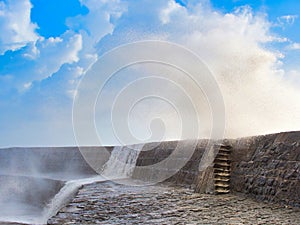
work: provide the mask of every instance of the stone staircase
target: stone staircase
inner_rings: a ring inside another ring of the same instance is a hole
[[[216,194],[226,194],[230,192],[230,152],[231,146],[221,145],[218,153],[214,161],[214,167],[213,165],[214,173],[215,195]]]

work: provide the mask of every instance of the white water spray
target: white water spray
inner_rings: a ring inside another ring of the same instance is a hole
[[[48,219],[53,216],[66,204],[67,204],[80,188],[84,185],[90,184],[96,182],[104,181],[105,179],[101,176],[97,176],[89,178],[68,181],[55,196],[44,210],[42,219],[41,223],[46,224]]]
[[[108,161],[103,165],[103,171],[101,175],[89,178],[68,181],[55,196],[44,210],[42,219],[41,223],[46,223],[49,218],[53,216],[66,204],[67,204],[80,188],[84,185],[90,184],[95,182],[99,182],[109,180],[125,178],[130,178],[134,170],[135,165],[140,152],[142,149],[143,145],[134,145],[132,146],[118,146],[114,148]]]
[[[107,162],[103,167],[103,171],[101,175],[108,179],[112,179],[129,178],[131,177],[138,157],[143,145],[135,145],[131,147],[123,146],[118,146],[114,147],[113,152],[112,150],[111,156]]]

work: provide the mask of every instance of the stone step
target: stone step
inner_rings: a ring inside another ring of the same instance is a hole
[[[215,176],[220,177],[230,177],[230,173],[225,173],[227,172],[221,173],[223,172],[221,172],[215,173]]]
[[[215,184],[215,188],[216,187],[229,188],[230,185],[228,183],[224,183],[216,182]]]
[[[229,154],[231,151],[231,149],[221,148],[220,147],[219,152],[224,153],[225,153]]]
[[[214,179],[215,193],[218,194],[226,194],[230,192],[230,165],[231,161],[229,157],[230,157],[230,153],[231,149],[230,146],[221,146],[217,155],[214,161]]]
[[[222,159],[226,160],[229,160],[229,155],[220,155],[218,154],[215,159],[217,159],[224,160]]]
[[[229,157],[230,153],[229,155],[228,152],[224,153],[220,152],[217,154],[217,158],[219,156]]]
[[[216,177],[214,178],[215,182],[221,181],[224,182],[230,182],[230,179],[228,177],[224,177],[223,176],[219,177]]]
[[[225,174],[223,173],[228,174],[230,175],[230,170],[221,170],[219,167],[218,169],[216,168],[215,167],[214,174],[217,175],[220,173],[221,174]]]
[[[214,168],[223,167],[230,167],[230,163],[224,162],[217,162],[214,164]]]
[[[216,156],[216,157],[220,156],[229,157],[230,155],[230,153],[228,152],[221,152],[219,151],[217,155]]]
[[[217,145],[219,148],[232,149],[232,146],[224,144],[219,144]]]
[[[230,190],[226,189],[227,190],[222,190],[216,189],[215,192],[217,194],[226,194],[230,193]]]
[[[230,166],[230,162],[226,161],[214,161],[214,166],[222,165],[226,166]]]
[[[228,187],[230,186],[223,187],[225,186],[215,186],[215,189],[218,190],[228,190],[229,188]]]
[[[230,173],[231,172],[230,168],[214,168],[214,172],[216,173],[217,172],[226,172]]]
[[[227,157],[218,157],[217,155],[217,159],[216,157],[214,161],[215,163],[220,162],[226,162],[230,163],[232,161]]]

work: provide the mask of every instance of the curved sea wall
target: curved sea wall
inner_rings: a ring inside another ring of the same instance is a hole
[[[216,159],[209,162],[205,169],[199,167],[201,161],[208,161],[203,157],[209,140],[199,140],[196,146],[195,150],[190,158],[186,158],[186,154],[173,156],[172,161],[166,164],[158,164],[170,156],[176,147],[181,141],[164,142],[155,145],[157,146],[149,151],[142,151],[137,161],[137,167],[133,174],[133,178],[151,182],[162,174],[167,173],[173,170],[174,175],[164,181],[173,184],[187,186],[195,189],[196,192],[207,193],[219,193],[218,188],[226,194],[228,189],[231,192],[241,193],[261,201],[281,203],[282,204],[300,207],[300,132],[287,132],[282,133],[235,139],[219,141],[211,144],[210,149],[210,154]],[[225,170],[223,173],[226,177],[217,177],[216,170]],[[219,152],[228,149],[228,157],[224,159],[224,153]],[[182,161],[186,162],[184,166],[179,170],[177,168]],[[144,149],[150,148],[155,143],[145,144]],[[217,163],[221,164],[226,162],[225,167],[219,168]],[[216,162],[219,158],[224,160],[224,162]],[[158,165],[150,167],[147,165],[156,165]],[[184,151],[184,144],[181,150]]]
[[[137,151],[126,147],[105,147],[113,153],[108,161],[103,147],[84,147],[88,154],[84,157],[91,157],[85,160],[77,147],[31,148],[14,148],[0,149],[0,184],[2,188],[0,192],[0,203],[6,204],[8,197],[13,208],[21,206],[25,209],[33,207],[32,213],[36,213],[37,209],[48,203],[57,192],[62,196],[62,190],[74,185],[64,185],[69,181],[91,177],[97,175],[87,162],[96,159],[100,167],[107,162],[105,171],[108,177],[113,177],[117,172],[119,176],[122,170],[129,172],[132,178],[154,184],[160,182],[192,188],[197,192],[202,193],[220,194],[225,193],[240,193],[260,201],[273,202],[293,206],[300,207],[300,132],[287,132],[283,133],[219,141],[199,140],[173,141],[143,144],[139,154],[131,154],[130,151]],[[16,215],[9,215],[9,209],[4,216],[0,214],[0,221],[16,221],[5,219]],[[80,181],[76,187],[87,182],[93,182],[93,179]],[[64,193],[70,193],[67,189]],[[23,220],[22,216],[19,221]],[[26,207],[22,206],[26,203]]]

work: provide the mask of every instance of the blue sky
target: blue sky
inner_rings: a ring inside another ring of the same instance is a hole
[[[250,87],[251,74],[265,74],[257,76],[282,93],[278,98],[264,92],[246,99],[257,105],[257,110],[249,114],[247,123],[240,117],[240,126],[231,128],[233,133],[241,130],[240,135],[249,135],[276,131],[297,129],[300,108],[297,104],[285,111],[277,110],[287,103],[284,99],[297,99],[300,85],[300,0],[262,0],[258,1],[234,0],[161,0],[155,1],[113,0],[109,1],[81,0],[0,0],[0,136],[0,146],[76,145],[72,125],[72,106],[78,83],[88,69],[102,54],[119,45],[141,40],[163,40],[170,41],[183,45],[198,54],[208,65],[222,83],[228,115],[228,124],[237,116],[230,111],[236,111],[242,116],[246,107],[236,109],[232,101],[239,101],[238,96],[246,95],[266,85],[257,82]],[[268,130],[256,126],[248,133],[243,131],[251,121],[266,121],[263,112],[273,114],[275,104],[277,113],[272,120],[281,121]],[[105,144],[115,144],[116,140],[108,124],[102,122],[106,136]],[[233,95],[228,88],[238,79],[242,82]],[[119,88],[124,84],[120,81],[110,85],[110,89]],[[235,74],[240,70],[246,75],[242,79]],[[249,65],[255,61],[257,66],[255,70]],[[279,119],[288,116],[292,117],[287,121]],[[223,78],[225,67],[229,75]],[[106,113],[102,118],[110,118]],[[295,113],[291,115],[289,109]]]
[[[74,17],[78,15],[85,15],[89,12],[88,8],[83,5],[81,5],[79,1],[69,0],[62,1],[56,0],[49,1],[41,0],[32,0],[31,2],[33,6],[30,17],[32,22],[37,23],[38,27],[37,32],[42,36],[46,38],[52,37],[56,37],[61,35],[69,28],[66,24],[66,18],[70,17]],[[55,12],[55,16],[53,16],[53,12]]]

